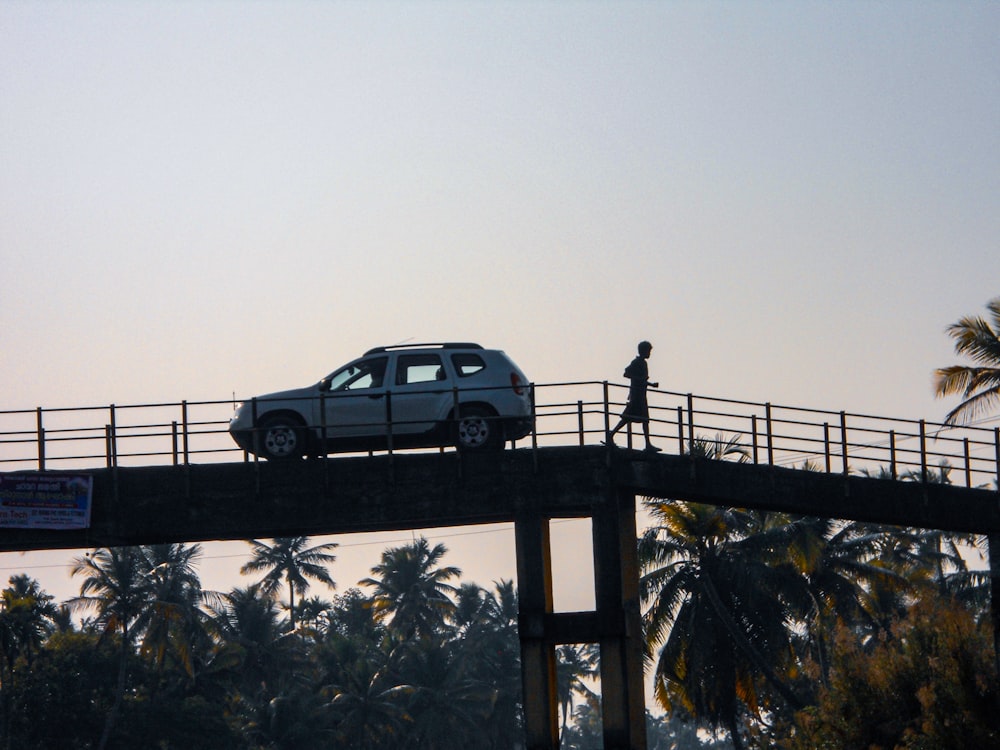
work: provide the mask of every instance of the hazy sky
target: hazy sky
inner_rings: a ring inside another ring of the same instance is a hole
[[[3,0],[0,17],[0,410],[226,398],[304,385],[372,346],[407,340],[470,340],[505,349],[536,382],[618,378],[640,338],[654,341],[651,375],[670,391],[938,421],[954,403],[933,399],[931,372],[956,360],[944,327],[1000,294],[1000,2],[22,2]],[[513,574],[512,533],[440,537],[481,585]],[[0,579],[26,568],[56,594],[77,591],[54,556],[4,556]],[[361,572],[332,571],[344,589],[376,562],[386,537],[340,539],[365,555]],[[246,546],[213,545],[213,570],[236,572]]]

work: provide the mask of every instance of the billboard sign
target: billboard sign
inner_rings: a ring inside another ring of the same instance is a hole
[[[49,529],[81,529],[90,527],[90,519],[93,484],[93,476],[56,473],[0,473],[0,528]]]

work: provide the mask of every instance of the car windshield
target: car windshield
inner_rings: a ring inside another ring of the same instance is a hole
[[[331,391],[355,390],[380,387],[382,385],[387,361],[386,357],[380,357],[353,363],[335,372],[323,380]]]

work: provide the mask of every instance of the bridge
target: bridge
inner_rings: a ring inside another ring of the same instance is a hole
[[[1000,534],[1000,428],[962,427],[657,391],[650,394],[653,437],[665,451],[658,454],[631,449],[631,436],[620,436],[620,449],[601,444],[623,405],[624,386],[602,382],[534,385],[536,416],[533,434],[509,450],[479,454],[452,451],[386,452],[277,463],[254,461],[233,445],[226,432],[231,401],[0,411],[0,471],[25,474],[87,474],[93,481],[91,523],[85,530],[0,529],[0,550],[48,549],[360,532],[507,522],[514,523],[527,748],[542,750],[558,747],[555,646],[566,643],[600,643],[605,748],[645,748],[642,648],[636,548],[636,497],[677,499],[863,521],[993,535]],[[592,518],[596,608],[593,612],[554,613],[548,523],[557,518]],[[726,448],[741,460],[718,460]]]

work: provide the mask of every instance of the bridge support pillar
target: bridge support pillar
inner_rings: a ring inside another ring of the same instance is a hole
[[[515,529],[519,610],[519,636],[521,647],[523,706],[527,750],[557,750],[559,745],[555,645],[548,636],[547,622],[553,610],[552,576],[549,519],[536,515],[516,518]]]
[[[527,750],[556,750],[559,746],[555,645],[573,643],[599,643],[604,750],[646,750],[642,628],[641,623],[634,494],[613,491],[593,509],[592,522],[596,612],[553,614],[551,555],[548,518],[535,515],[520,516],[515,523],[519,604],[519,634],[521,645],[523,700]]]
[[[639,568],[636,530],[635,495],[620,490],[611,496],[605,506],[595,509],[592,524],[594,548],[595,593],[600,637],[600,659],[604,750],[647,750],[643,670],[643,637],[639,593]]]

